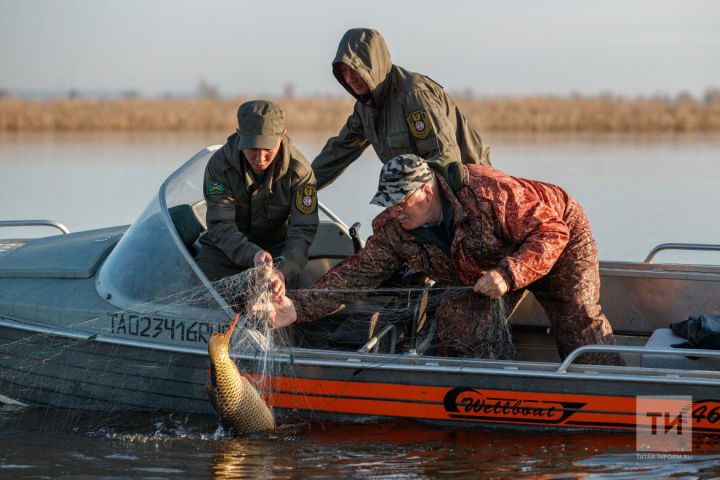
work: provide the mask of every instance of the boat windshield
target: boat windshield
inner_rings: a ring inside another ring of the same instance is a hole
[[[226,322],[230,312],[224,300],[218,296],[194,261],[189,251],[197,237],[204,230],[205,206],[202,190],[204,169],[216,147],[205,148],[168,177],[140,217],[128,230],[103,264],[97,278],[97,289],[101,296],[120,308],[141,312],[162,310],[194,315],[198,319],[212,318]]]

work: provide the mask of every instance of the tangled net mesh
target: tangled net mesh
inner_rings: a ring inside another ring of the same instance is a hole
[[[401,277],[394,278],[379,288],[329,290],[309,288],[296,292],[315,301],[332,300],[339,308],[333,313],[306,323],[297,323],[287,328],[273,329],[264,306],[272,301],[266,276],[261,269],[255,268],[215,283],[215,289],[243,320],[242,328],[250,334],[245,340],[257,342],[267,352],[279,347],[371,351],[394,354],[422,351],[418,353],[499,359],[513,359],[515,355],[511,332],[506,320],[515,301],[504,297],[494,301],[473,292],[471,287],[454,286],[440,287],[424,278],[411,285]],[[437,334],[443,329],[439,322],[467,324],[465,328],[452,330],[458,334],[449,339]],[[243,345],[236,343],[236,347],[242,349]]]
[[[343,308],[327,316],[311,322],[294,324],[286,328],[272,329],[267,311],[252,307],[271,300],[267,277],[262,266],[214,282],[211,290],[203,286],[114,313],[120,319],[124,313],[140,322],[144,317],[135,314],[174,317],[170,326],[178,336],[199,328],[194,314],[203,315],[211,308],[215,311],[214,320],[206,320],[207,328],[196,332],[196,337],[209,337],[212,331],[224,332],[232,315],[217,316],[218,310],[224,308],[240,315],[230,346],[230,353],[254,354],[260,374],[251,376],[256,388],[267,395],[273,395],[271,377],[278,372],[274,354],[281,350],[286,356],[299,349],[314,349],[375,352],[388,355],[388,363],[396,355],[415,353],[426,355],[451,355],[506,359],[514,358],[511,335],[506,319],[512,306],[502,299],[491,304],[490,320],[479,322],[484,330],[479,338],[456,338],[452,345],[447,345],[437,336],[439,323],[454,320],[450,318],[440,318],[437,314],[445,305],[458,303],[463,298],[481,297],[472,292],[470,287],[439,287],[423,281],[405,285],[397,277],[372,290],[345,289],[341,291],[303,289],[304,294],[322,297],[336,297]],[[70,357],[64,354],[86,347],[101,335],[118,336],[118,325],[111,326],[107,316],[81,321],[67,327],[85,335],[74,338],[59,339],[50,333],[37,333],[21,338],[0,338],[0,384],[22,383],[34,373],[42,372],[54,363],[70,365]],[[113,369],[112,359],[97,358],[85,367],[87,371],[77,377],[91,381]],[[52,377],[32,385],[25,384],[22,388],[52,389]],[[131,382],[135,372],[129,372],[126,379],[115,380],[117,388],[123,389],[122,382]],[[173,360],[169,360],[156,368],[174,369]],[[139,328],[128,320],[127,333]],[[471,301],[466,308],[488,308],[487,304],[473,306]]]

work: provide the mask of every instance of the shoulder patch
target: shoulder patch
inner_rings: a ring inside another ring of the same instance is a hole
[[[206,194],[209,195],[223,195],[227,193],[227,189],[226,188],[223,184],[217,183],[213,183],[209,185],[208,185],[206,189]]]
[[[426,138],[432,131],[432,125],[429,120],[428,113],[424,110],[417,110],[417,111],[410,113],[406,118],[408,125],[413,136],[417,138]]]
[[[309,214],[314,212],[317,207],[317,191],[315,185],[307,185],[302,188],[297,190],[296,197],[296,206],[297,210],[304,214]]]

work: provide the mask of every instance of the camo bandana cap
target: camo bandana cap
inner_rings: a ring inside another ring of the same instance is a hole
[[[434,179],[434,175],[425,161],[417,155],[411,154],[402,154],[385,163],[381,170],[378,189],[370,203],[383,207],[389,207],[394,205],[401,201],[407,194],[421,187],[425,184],[431,183]]]

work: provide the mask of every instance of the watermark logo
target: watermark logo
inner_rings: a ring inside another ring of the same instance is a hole
[[[664,397],[638,396],[636,400],[636,451],[641,452],[692,452],[692,447],[693,404],[691,396],[668,396]]]

